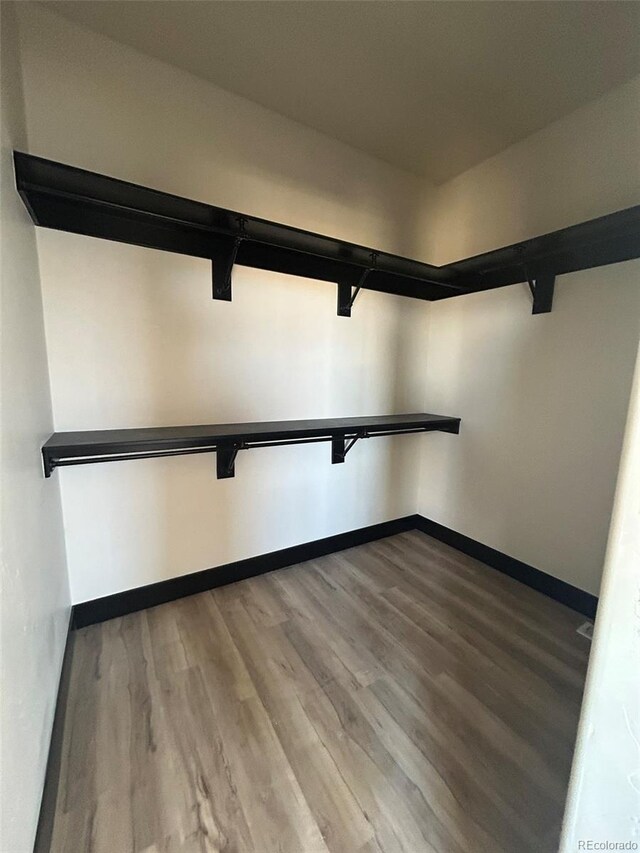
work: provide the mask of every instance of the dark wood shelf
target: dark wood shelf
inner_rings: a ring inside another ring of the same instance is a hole
[[[231,269],[236,264],[332,282],[338,284],[338,314],[349,316],[356,292],[361,288],[426,300],[437,300],[529,281],[534,297],[534,314],[551,310],[555,275],[632,259],[640,256],[640,205],[513,245],[439,267],[214,206],[168,194],[20,152],[14,152],[17,187],[36,225],[213,260],[213,298],[231,300]]]
[[[163,427],[54,433],[42,447],[45,476],[49,477],[56,467],[131,459],[214,452],[217,456],[217,473],[220,478],[233,476],[236,455],[241,450],[262,447],[328,441],[332,441],[332,463],[342,462],[357,440],[371,437],[431,431],[459,433],[460,418],[422,413],[365,417]]]

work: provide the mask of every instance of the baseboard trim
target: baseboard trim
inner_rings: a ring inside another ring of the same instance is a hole
[[[34,846],[34,853],[50,853],[59,786],[64,730],[69,691],[73,649],[73,609],[72,607],[67,634],[59,682],[44,783]]]
[[[302,562],[403,532],[415,529],[417,516],[412,515],[347,532],[231,563],[125,591],[74,605],[73,628],[80,628],[116,617],[198,593]]]
[[[428,535],[476,559],[569,607],[593,619],[596,613],[598,598],[593,595],[521,561],[455,531],[423,516],[416,515],[416,528]]]
[[[411,515],[261,555],[77,604],[73,608],[72,628],[77,629],[275,570],[293,565],[410,530],[417,529],[591,618],[595,616],[598,598],[540,570],[420,515]]]

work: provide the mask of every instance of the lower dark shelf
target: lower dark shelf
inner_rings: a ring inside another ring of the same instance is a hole
[[[341,463],[357,440],[370,437],[432,431],[459,433],[460,418],[422,413],[367,417],[167,427],[54,433],[42,447],[45,477],[49,477],[56,467],[103,462],[213,452],[217,453],[217,477],[222,478],[233,477],[235,458],[240,450],[261,447],[332,441],[332,463]]]

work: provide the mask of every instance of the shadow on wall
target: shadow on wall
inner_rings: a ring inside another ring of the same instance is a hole
[[[235,150],[228,162],[227,177],[232,182],[234,201],[228,205],[236,209],[239,205],[238,198],[242,199],[242,211],[303,229],[317,232],[376,249],[410,257],[419,257],[420,242],[416,239],[415,226],[422,208],[418,179],[371,160],[368,169],[361,168],[365,155],[347,150],[335,151],[335,158],[324,158],[324,168],[317,172],[309,167],[315,156],[312,140],[291,158],[283,149],[279,137],[275,146],[262,146],[247,153],[246,159],[238,160],[239,150]],[[202,201],[225,206],[222,196],[217,194]],[[211,150],[201,162],[212,162]],[[221,169],[216,154],[215,171]],[[405,184],[402,192],[399,185]]]
[[[24,3],[20,9],[24,45],[30,133],[40,147],[34,153],[202,201],[394,252],[412,254],[416,246],[412,226],[423,203],[415,177],[210,83],[77,26],[39,5]]]

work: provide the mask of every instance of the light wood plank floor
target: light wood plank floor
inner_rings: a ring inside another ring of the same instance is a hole
[[[54,853],[204,853],[211,850],[232,853],[537,853],[556,852],[589,646],[575,631],[583,617],[497,572],[417,532],[410,532],[78,631],[75,636],[53,847]]]

